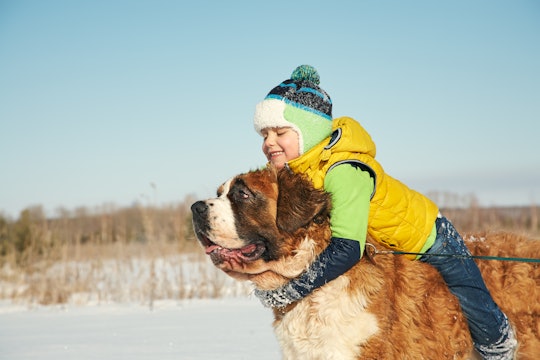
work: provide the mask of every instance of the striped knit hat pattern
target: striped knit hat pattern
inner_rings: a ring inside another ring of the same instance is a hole
[[[319,87],[320,79],[319,75],[313,67],[308,65],[301,65],[294,70],[290,78],[284,81],[270,91],[263,101],[256,105],[254,120],[255,130],[262,135],[262,130],[266,128],[290,127],[298,133],[300,154],[305,153],[330,135],[332,131],[332,103],[330,97],[323,89]]]

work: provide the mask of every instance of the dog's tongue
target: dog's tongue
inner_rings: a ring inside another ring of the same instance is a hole
[[[227,261],[234,260],[238,262],[243,262],[253,260],[252,258],[258,256],[258,246],[255,244],[251,244],[238,249],[229,249],[221,247],[215,244],[208,246],[205,250],[206,254],[209,254],[213,262],[217,264]]]

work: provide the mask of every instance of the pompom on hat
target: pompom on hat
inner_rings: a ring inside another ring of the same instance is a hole
[[[319,73],[310,65],[301,65],[294,70],[290,78],[284,81],[270,91],[263,101],[256,105],[254,120],[255,130],[262,135],[262,130],[266,128],[283,127],[290,127],[298,133],[300,154],[305,153],[331,134],[332,130],[332,103],[328,94],[318,86],[320,82]]]

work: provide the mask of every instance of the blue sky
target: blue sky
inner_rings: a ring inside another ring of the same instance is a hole
[[[260,150],[261,140],[251,126],[254,108],[272,87],[289,77],[295,66],[306,63],[318,68],[322,87],[332,96],[334,117],[348,115],[360,121],[377,143],[377,157],[388,173],[423,193],[474,194],[483,206],[539,204],[540,196],[540,2],[534,0],[380,1],[163,1],[138,1],[0,0],[0,212],[16,217],[22,209],[39,204],[53,215],[57,208],[99,207],[106,203],[124,207],[138,202],[160,205],[182,201],[189,195],[202,198],[214,194],[217,186],[232,175],[262,166],[266,162]]]

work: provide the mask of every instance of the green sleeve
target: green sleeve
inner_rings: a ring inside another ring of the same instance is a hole
[[[362,254],[364,249],[366,240],[370,205],[370,200],[374,187],[374,183],[369,173],[349,164],[343,164],[337,166],[329,171],[326,176],[324,182],[324,190],[330,193],[332,198],[331,224],[332,236],[335,237],[355,240],[360,242]]]

